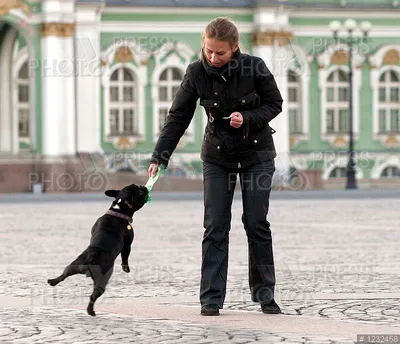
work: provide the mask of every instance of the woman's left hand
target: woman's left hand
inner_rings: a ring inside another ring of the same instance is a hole
[[[243,117],[241,113],[239,112],[234,112],[229,116],[230,118],[230,125],[235,128],[239,128],[243,123]]]

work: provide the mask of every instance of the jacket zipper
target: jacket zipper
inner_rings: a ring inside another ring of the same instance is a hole
[[[229,94],[228,87],[226,87],[226,92],[229,104],[231,104],[229,97]],[[223,82],[227,82],[227,80],[222,73],[221,75],[220,73],[220,77],[225,81]],[[238,148],[237,145],[236,136],[234,142],[235,140],[236,152]],[[240,170],[241,167],[241,164],[239,161],[237,166]],[[231,107],[229,107],[230,112],[231,111]]]

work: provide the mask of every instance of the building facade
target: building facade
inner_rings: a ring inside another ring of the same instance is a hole
[[[364,187],[394,183],[400,179],[400,8],[398,1],[386,0],[313,1],[191,0],[112,0],[108,1],[36,0],[0,0],[0,155],[3,168],[3,184],[11,183],[18,173],[43,170],[43,166],[69,163],[83,154],[96,156],[102,167],[111,170],[130,170],[136,173],[144,172],[174,95],[189,63],[199,59],[201,48],[201,35],[207,23],[217,16],[226,16],[234,20],[240,30],[242,51],[262,57],[274,75],[285,101],[282,113],[270,123],[276,131],[274,139],[278,153],[277,168],[284,184],[294,170],[301,172],[300,184],[313,184],[325,187],[343,187],[348,155],[349,131],[349,51],[347,46],[333,38],[329,25],[332,20],[344,21],[350,17],[359,23],[367,19],[372,25],[367,39],[358,39],[352,50],[353,100],[353,124],[357,165],[357,178]],[[180,142],[171,162],[171,174],[197,176],[201,173],[200,149],[207,118],[199,105],[193,120]],[[310,171],[316,171],[320,182],[307,180]]]

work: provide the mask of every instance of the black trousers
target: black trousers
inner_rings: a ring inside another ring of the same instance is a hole
[[[269,302],[274,296],[275,274],[270,224],[267,220],[272,179],[275,169],[274,160],[260,162],[240,170],[231,170],[209,163],[203,163],[204,191],[204,226],[205,230],[202,243],[202,260],[200,294],[200,304],[217,304],[221,309],[225,300],[228,265],[229,232],[231,227],[231,209],[237,176],[239,175],[242,193],[243,212],[242,219],[248,242],[249,282],[251,297],[254,302]]]

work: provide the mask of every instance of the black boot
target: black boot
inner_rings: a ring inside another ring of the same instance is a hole
[[[220,314],[219,311],[219,306],[215,304],[204,304],[206,305],[202,305],[201,310],[201,315],[206,316],[217,316]]]
[[[261,303],[261,309],[263,313],[268,314],[278,314],[282,313],[282,312],[279,306],[275,301],[273,298],[269,303]]]

